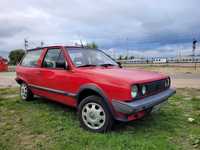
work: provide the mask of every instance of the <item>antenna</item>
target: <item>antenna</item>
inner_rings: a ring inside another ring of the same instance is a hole
[[[28,41],[25,37],[24,40],[24,45],[26,51],[28,48]]]

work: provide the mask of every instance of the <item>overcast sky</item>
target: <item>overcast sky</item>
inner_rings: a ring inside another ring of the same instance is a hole
[[[30,41],[30,47],[34,47],[39,46],[41,39],[47,45],[56,43],[66,44],[81,39],[88,42],[94,41],[103,49],[113,49],[117,52],[124,53],[129,52],[137,55],[156,56],[177,55],[177,49],[182,49],[182,53],[187,54],[191,53],[191,48],[193,37],[200,41],[200,0],[117,0],[34,0],[0,0],[0,51],[9,51],[18,48],[23,48],[23,39],[26,38]]]

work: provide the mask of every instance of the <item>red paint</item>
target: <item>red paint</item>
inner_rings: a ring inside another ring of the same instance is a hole
[[[16,68],[17,76],[16,80],[21,80],[29,84],[37,85],[43,87],[47,87],[47,88],[59,90],[77,94],[82,86],[87,85],[93,85],[102,91],[106,95],[108,99],[108,103],[111,105],[112,100],[115,99],[123,101],[132,101],[131,92],[131,86],[135,84],[140,84],[154,81],[162,79],[166,79],[168,76],[153,72],[149,72],[141,70],[131,69],[127,69],[116,67],[92,67],[76,68],[71,59],[65,48],[61,46],[60,47],[53,47],[55,48],[61,48],[63,51],[67,62],[69,66],[68,70],[51,69],[43,68],[41,67],[42,61],[48,48],[44,48],[42,53],[39,59],[36,67],[25,67],[18,65]],[[75,98],[45,91],[40,90],[36,89],[32,89],[32,92],[37,95],[44,96],[52,100],[60,102],[73,107],[77,107],[77,101]],[[123,114],[116,112],[114,112],[115,117],[121,118],[125,117],[129,120],[133,120],[141,117],[145,114],[143,111],[136,114],[128,116],[123,116]]]
[[[8,61],[2,57],[0,55],[0,72],[8,71]]]
[[[141,111],[135,114],[131,115],[128,116],[128,120],[130,121],[142,118],[145,114],[145,111]]]

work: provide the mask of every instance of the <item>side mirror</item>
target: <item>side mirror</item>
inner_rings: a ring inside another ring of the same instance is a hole
[[[122,66],[121,62],[118,61],[117,64],[118,64],[121,69],[122,67]]]
[[[49,68],[54,68],[55,67],[55,63],[54,63],[50,61],[44,61],[43,64],[44,67]]]

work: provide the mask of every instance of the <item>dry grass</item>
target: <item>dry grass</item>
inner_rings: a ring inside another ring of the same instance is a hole
[[[199,74],[200,76],[200,65],[199,63],[197,69],[194,68],[194,66],[181,66],[181,64],[177,65],[166,65],[158,64],[154,65],[148,64],[124,64],[123,66],[126,68],[135,68],[147,70],[159,72],[165,73],[171,75],[173,75],[179,73],[188,73]]]

